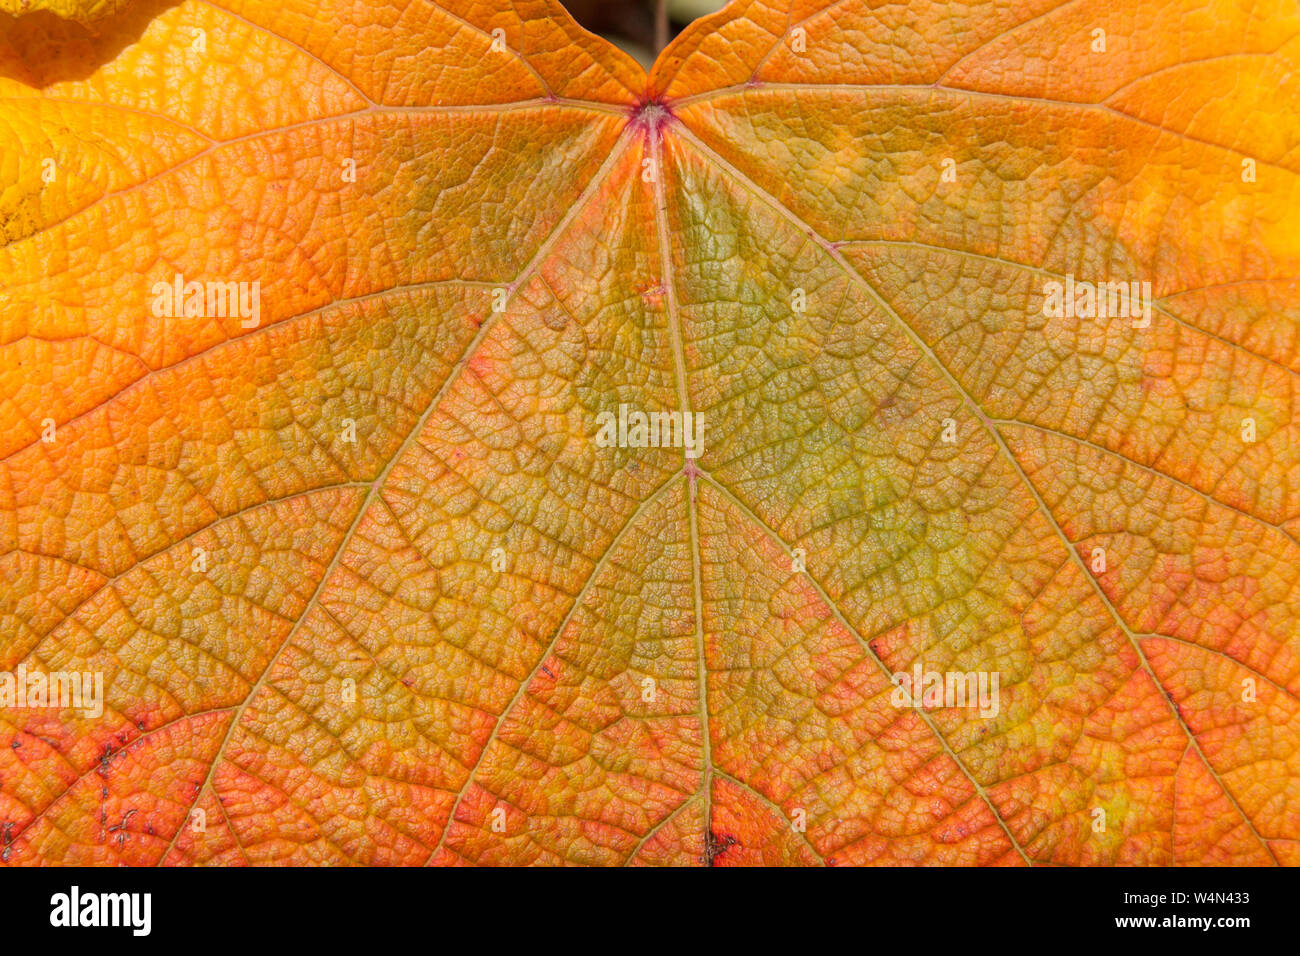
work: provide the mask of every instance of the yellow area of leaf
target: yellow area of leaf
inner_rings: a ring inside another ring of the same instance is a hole
[[[15,21],[0,32],[0,671],[102,673],[105,709],[0,707],[0,862],[117,864],[1286,864],[1300,861],[1300,234],[1295,101],[1300,17],[1293,6],[1193,0],[734,3],[681,34],[649,72],[576,26],[556,3],[187,0],[108,17],[98,32]],[[703,455],[596,443],[597,418],[622,406],[703,416]],[[1043,311],[1050,282],[1149,283],[1149,316],[1076,317]],[[898,704],[897,680],[913,673],[997,675],[996,706]],[[257,287],[259,313],[158,308],[177,280]]]
[[[120,11],[135,0],[0,0],[0,12],[18,16],[39,11],[45,11],[66,19],[85,24],[107,17]]]

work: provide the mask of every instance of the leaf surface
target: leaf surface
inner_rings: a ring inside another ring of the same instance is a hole
[[[122,11],[132,0],[0,0],[0,12],[14,16],[25,15],[31,13],[48,13],[66,20],[70,20],[83,24],[89,24]]]
[[[11,864],[1286,864],[1300,861],[1300,447],[1295,408],[1300,361],[1299,12],[1285,2],[735,2],[681,34],[649,71],[577,26],[555,2],[140,1],[81,25],[33,15],[0,26],[0,669],[104,674],[104,710],[0,708],[0,858]],[[623,406],[701,415],[704,451],[600,446],[596,419]],[[1045,315],[1045,288],[1066,280],[1151,283],[1150,320]],[[260,284],[260,315],[158,315],[156,284],[184,280]],[[996,713],[967,705],[899,706],[893,678],[918,673],[997,675]]]

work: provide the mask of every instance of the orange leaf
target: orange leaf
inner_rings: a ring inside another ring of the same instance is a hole
[[[876,5],[859,0],[732,4],[689,28],[645,71],[548,0],[344,3],[340,0],[42,5],[0,26],[0,833],[7,864],[1291,864],[1300,857],[1300,444],[1294,398],[1300,368],[1297,71],[1300,13],[1284,5],[1168,0]]]

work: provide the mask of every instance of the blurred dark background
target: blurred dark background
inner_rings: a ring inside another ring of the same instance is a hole
[[[661,48],[687,25],[694,20],[717,11],[725,4],[725,0],[560,0],[573,17],[587,29],[604,37],[626,51],[648,68]]]

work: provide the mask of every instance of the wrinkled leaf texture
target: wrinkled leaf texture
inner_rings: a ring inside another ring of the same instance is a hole
[[[1288,864],[1300,861],[1300,464],[1295,402],[1300,363],[1300,8],[1289,0],[737,1],[679,35],[650,71],[576,25],[554,0],[211,0],[6,4],[0,40],[0,667],[103,672],[105,713],[11,708],[0,714],[0,827],[6,864]],[[594,417],[621,404],[704,415],[705,454],[688,467],[681,449],[598,448]],[[1069,276],[1152,283],[1152,320],[1048,318],[1040,307],[1046,282]],[[174,277],[261,283],[262,321],[153,315],[151,285]],[[999,674],[999,713],[891,704],[890,674],[924,669]]]

